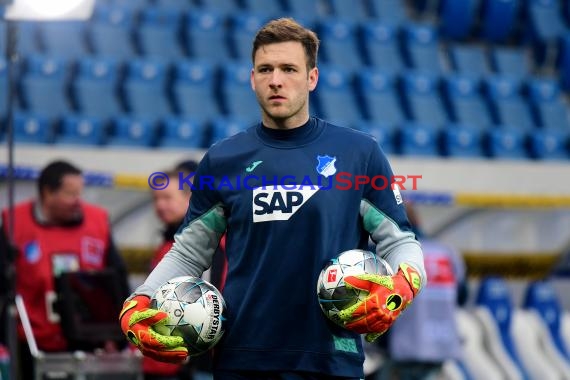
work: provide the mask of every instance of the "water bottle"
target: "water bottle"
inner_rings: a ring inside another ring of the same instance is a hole
[[[9,364],[10,358],[9,352],[8,350],[4,345],[0,344],[0,380],[7,380],[9,379],[10,363]]]

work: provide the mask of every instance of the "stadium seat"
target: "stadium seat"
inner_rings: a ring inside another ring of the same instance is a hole
[[[171,9],[175,10],[179,12],[187,12],[189,9],[197,7],[193,0],[155,0],[155,3],[158,7]]]
[[[0,124],[4,124],[5,119],[8,113],[8,96],[9,89],[8,70],[7,61],[4,57],[0,56]]]
[[[123,84],[123,88],[124,98],[128,112],[137,117],[156,119],[160,118],[172,113],[172,111],[167,93],[166,80],[167,70],[166,65],[160,62],[146,59],[137,59],[129,61],[127,68],[127,72]]]
[[[8,25],[4,20],[0,20],[0,51],[2,52],[6,52],[8,36]]]
[[[21,80],[21,93],[23,104],[25,109],[37,115],[49,118],[55,118],[60,117],[69,111],[71,108],[69,101],[67,89],[69,76],[68,69],[68,63],[62,59],[50,58],[40,55],[34,55],[28,57],[25,63],[26,69]]]
[[[177,112],[184,116],[193,118],[201,122],[211,119],[217,116],[221,113],[215,87],[215,68],[211,65],[205,62],[189,60],[178,62],[175,66],[175,78],[172,87]]]
[[[252,43],[257,30],[269,20],[270,16],[265,13],[241,11],[232,14],[230,17],[230,24],[231,26],[229,31],[230,41],[230,45],[233,50],[233,56],[236,60],[251,61]]]
[[[319,73],[319,82],[318,87],[314,93],[318,103],[319,116],[334,124],[342,126],[353,126],[363,118],[356,100],[355,91],[353,91],[353,79],[351,73],[347,70],[339,66],[321,65]]]
[[[438,89],[438,80],[435,75],[431,75],[426,72],[406,71],[402,77],[402,91],[405,106],[410,117],[418,122],[430,124],[436,127],[441,127],[449,121],[449,117],[442,98]]]
[[[556,360],[570,361],[570,354],[567,350],[564,338],[561,333],[561,322],[562,316],[565,312],[561,304],[555,288],[549,280],[535,281],[530,283],[527,288],[524,303],[524,307],[533,310],[538,313],[546,325],[556,348],[560,355]],[[568,362],[561,366],[567,369],[567,373],[570,374],[570,362]]]
[[[112,59],[94,58],[83,58],[78,63],[78,70],[77,75],[72,84],[72,88],[73,98],[76,103],[76,108],[85,116],[107,119],[117,115],[123,111],[118,94],[119,65]]]
[[[104,144],[107,136],[106,124],[102,119],[95,117],[89,117],[84,115],[74,114],[67,114],[62,120],[60,129],[57,134],[55,142],[59,144],[84,145],[91,145],[96,146]]]
[[[391,73],[395,74],[402,70],[405,66],[405,62],[399,47],[397,36],[397,28],[390,24],[386,24],[375,21],[367,21],[361,24],[362,28],[362,36],[361,41],[363,49],[366,63],[369,66],[375,67]],[[347,55],[358,54],[358,52],[353,52],[350,50],[344,50],[339,47],[339,54],[343,54]],[[356,58],[353,58],[353,65],[357,65]]]
[[[408,156],[439,156],[438,142],[437,139],[438,134],[438,130],[432,126],[425,124],[413,122],[406,122],[401,128],[399,138],[397,144],[399,147],[399,153]]]
[[[459,74],[463,74],[478,77],[480,80],[490,73],[486,51],[482,46],[478,45],[455,44],[449,47],[449,57],[451,65],[454,71]]]
[[[60,57],[64,59],[75,59],[89,54],[86,36],[86,22],[82,21],[53,21],[38,24],[40,40],[41,45],[46,55],[56,57]]]
[[[228,61],[232,55],[228,43],[228,27],[225,18],[222,13],[211,10],[193,10],[187,13],[187,20],[185,30],[187,49],[191,57],[195,59],[208,60],[215,64]]]
[[[371,16],[368,11],[366,0],[356,0],[352,1],[340,0],[328,0],[328,6],[330,7],[332,15],[338,18],[346,19],[357,22],[361,22],[367,19]]]
[[[358,69],[362,66],[363,62],[361,53],[357,43],[357,33],[356,24],[350,21],[333,18],[321,19],[319,26],[319,37],[321,40],[322,53],[323,61],[329,65],[336,65],[341,66],[348,70],[354,70]]]
[[[481,282],[476,297],[474,313],[483,328],[483,339],[486,349],[495,360],[495,362],[501,369],[508,379],[528,379],[526,368],[521,359],[519,350],[514,340],[513,321],[516,309],[513,303],[511,294],[506,282],[502,279],[498,277],[484,277]]]
[[[527,101],[523,97],[521,91],[520,82],[516,79],[505,76],[494,75],[487,78],[484,83],[486,95],[495,116],[495,123],[513,126],[525,132],[529,132],[535,128],[533,117],[530,106]]]
[[[114,58],[120,60],[126,60],[136,55],[136,51],[133,34],[133,27],[135,19],[135,14],[129,8],[114,6],[97,6],[93,18],[88,30],[88,37],[94,52],[97,56]]]
[[[441,132],[441,142],[443,155],[455,158],[481,158],[485,156],[483,146],[483,137],[481,131],[475,128],[465,125],[451,123],[444,127]]]
[[[23,111],[15,111],[13,117],[14,142],[19,143],[49,144],[53,142],[54,136],[54,125],[51,119],[45,116]]]
[[[115,118],[111,126],[108,139],[107,144],[111,146],[148,148],[154,146],[157,140],[158,130],[156,121],[151,119],[134,117],[127,115],[122,115]]]
[[[241,0],[196,0],[198,4],[202,9],[210,11],[214,11],[219,12],[227,16],[231,15],[241,10],[239,2]]]
[[[205,132],[204,123],[201,123],[195,119],[187,117],[173,117],[168,117],[163,120],[163,127],[158,146],[162,148],[179,148],[198,149],[203,147]]]
[[[486,348],[484,340],[483,327],[471,310],[463,309],[458,309],[456,316],[458,330],[462,344],[463,354],[463,358],[462,363],[471,377],[477,380],[500,380],[504,379],[503,372]]]
[[[407,119],[398,95],[396,87],[396,79],[394,76],[377,69],[366,68],[357,72],[356,76],[359,99],[359,103],[363,106],[366,118],[374,122],[389,125],[393,127],[399,125]]]
[[[265,13],[273,15],[279,15],[283,13],[285,9],[284,4],[282,0],[242,0],[243,5],[244,9],[255,12],[261,10]]]
[[[408,23],[403,28],[403,49],[406,62],[408,67],[412,68],[416,71],[424,71],[435,74],[440,74],[446,69],[443,58],[440,54],[439,41],[436,29],[430,25],[424,24],[416,24]]]
[[[226,64],[221,67],[221,84],[220,88],[222,96],[222,103],[225,114],[232,117],[240,117],[248,122],[260,119],[260,112],[256,96],[252,89],[250,80],[251,64],[246,60],[245,62],[233,62]]]
[[[39,54],[41,52],[41,48],[39,40],[38,23],[31,21],[17,21],[17,47],[18,53],[24,56],[31,55]]]
[[[240,132],[245,130],[249,127],[253,125],[248,121],[242,119],[238,116],[234,117],[226,117],[222,116],[214,119],[211,126],[210,141],[210,145],[211,145],[221,140],[232,136]]]
[[[453,121],[464,124],[468,124],[481,130],[485,130],[493,124],[491,116],[486,103],[480,93],[479,88],[479,83],[477,79],[466,75],[449,75],[444,80],[444,94],[449,112],[453,117]]]
[[[182,58],[185,54],[181,38],[182,13],[176,10],[152,6],[146,8],[141,11],[139,24],[135,34],[138,45],[139,51],[144,57],[156,60],[160,60],[166,63]]]
[[[152,4],[152,0],[110,0],[113,5],[127,8],[135,12],[138,12],[142,10]]]
[[[441,30],[442,34],[451,39],[456,40],[465,40],[470,34],[477,16],[478,7],[480,3],[480,0],[464,0],[460,1],[450,0],[440,0],[439,14],[439,18],[441,26]]]
[[[559,54],[559,43],[562,36],[567,33],[567,28],[562,17],[562,11],[561,2],[554,0],[527,0],[525,5],[527,17],[527,22],[526,24],[531,41],[534,42],[534,57],[537,65],[552,68],[556,66],[557,55]]]
[[[511,47],[513,48],[498,46],[496,46],[490,50],[490,62],[495,72],[502,75],[508,75],[521,81],[525,80],[532,72],[531,60],[527,51],[527,50],[521,47]]]
[[[481,5],[482,7],[481,17],[482,21],[482,37],[488,41],[497,43],[504,42],[512,35],[517,23],[521,0],[483,0]]]
[[[510,126],[495,126],[488,131],[487,140],[487,152],[492,157],[500,159],[525,159],[529,157],[525,146],[525,141],[526,133],[517,128]]]
[[[390,24],[394,26],[404,25],[403,24],[408,21],[409,17],[405,7],[405,3],[400,0],[369,0],[370,14],[375,18],[379,20],[384,24]]]
[[[386,154],[392,154],[396,153],[396,143],[395,139],[398,129],[398,127],[394,124],[384,123],[380,121],[378,122],[372,121],[361,121],[356,124],[357,129],[361,131],[369,134],[373,136],[377,141],[382,150]]]
[[[537,124],[544,129],[556,129],[565,134],[570,134],[570,123],[569,119],[568,106],[562,96],[559,84],[555,79],[537,78],[532,78],[527,82],[528,88],[529,99],[534,112]]]
[[[539,129],[531,132],[528,137],[529,139],[529,147],[530,153],[533,158],[547,160],[564,160],[570,158],[568,133],[563,133],[558,130],[553,130]]]

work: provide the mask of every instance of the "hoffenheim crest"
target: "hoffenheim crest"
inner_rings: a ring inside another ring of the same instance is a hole
[[[38,262],[41,256],[41,252],[38,243],[35,241],[31,241],[25,245],[23,250],[25,259],[30,263],[34,263]]]
[[[318,163],[316,167],[317,172],[325,177],[328,177],[335,174],[336,172],[335,161],[336,163],[336,157],[332,157],[327,155],[321,156],[318,155],[317,158]]]

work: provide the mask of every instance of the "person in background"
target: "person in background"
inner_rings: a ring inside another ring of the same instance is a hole
[[[107,211],[101,207],[85,202],[82,198],[84,187],[82,171],[71,163],[63,160],[59,160],[50,163],[42,169],[37,180],[37,197],[15,205],[12,215],[7,209],[2,211],[2,239],[15,249],[16,293],[22,296],[30,321],[32,330],[39,350],[46,352],[63,352],[76,349],[67,337],[65,326],[60,322],[61,317],[56,300],[57,290],[56,286],[57,280],[62,273],[88,270],[92,271],[105,270],[114,271],[120,291],[119,296],[130,293],[126,266],[113,241],[111,227]],[[20,374],[22,379],[34,379],[34,361],[29,350],[22,326],[18,324]],[[106,341],[93,345],[90,349],[102,348],[108,351],[115,351],[124,345],[124,341]],[[9,242],[8,229],[10,222],[13,226],[13,240]],[[3,294],[7,289],[0,289]]]

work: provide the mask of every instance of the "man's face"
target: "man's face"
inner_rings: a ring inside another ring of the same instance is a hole
[[[318,78],[318,69],[314,68],[307,72],[306,58],[304,49],[300,42],[291,41],[265,45],[260,47],[255,54],[255,61],[251,76],[251,84],[262,110],[263,123],[269,127],[297,127],[308,119],[308,104],[309,94],[316,86]]]
[[[181,223],[186,213],[189,203],[191,193],[185,190],[181,190],[171,183],[168,187],[162,190],[153,190],[153,203],[156,214],[163,223],[169,225]]]
[[[81,215],[81,197],[84,185],[84,178],[80,175],[68,174],[63,176],[62,180],[62,184],[60,188],[54,191],[44,190],[42,202],[44,207],[47,209],[51,223],[63,223],[72,222],[78,219]]]

